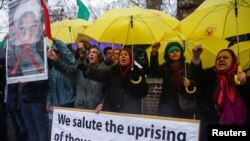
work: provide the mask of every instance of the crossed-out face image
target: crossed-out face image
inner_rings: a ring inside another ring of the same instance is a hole
[[[8,77],[15,77],[31,75],[44,73],[45,69],[44,56],[45,56],[44,45],[43,24],[41,19],[42,15],[42,10],[39,1],[35,0],[21,0],[15,1],[10,3],[9,6],[10,10],[9,15],[9,32],[10,36],[9,43],[7,51],[7,67]]]

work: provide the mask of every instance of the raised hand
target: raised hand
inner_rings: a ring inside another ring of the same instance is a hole
[[[246,73],[242,71],[238,72],[237,71],[237,75],[239,82],[240,80],[240,84],[244,84],[246,82],[247,76],[246,78]]]
[[[155,55],[160,47],[160,42],[157,42],[151,45],[152,50],[152,54]]]
[[[53,61],[56,61],[58,58],[55,52],[51,49],[49,49],[47,55],[48,53],[48,58]]]
[[[193,55],[192,62],[195,64],[199,64],[200,62],[200,56],[203,51],[203,49],[201,45],[196,45],[198,46],[194,46],[192,49],[192,53]]]
[[[9,38],[9,34],[7,34],[4,36],[4,40],[7,40]]]
[[[198,58],[200,57],[200,55],[203,51],[203,49],[201,45],[196,45],[198,46],[194,46],[192,49],[192,51],[193,57]]]

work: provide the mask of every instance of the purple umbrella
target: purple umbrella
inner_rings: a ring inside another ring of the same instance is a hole
[[[94,40],[89,40],[89,42],[92,46],[93,45],[99,46],[102,51],[103,51],[104,48],[108,47],[112,47],[112,43],[98,42]],[[75,52],[77,49],[77,43],[75,43],[71,45],[72,48]],[[114,49],[118,49],[122,47],[121,46],[120,44],[113,44],[114,48]]]
[[[94,40],[90,40],[89,42],[92,46],[93,45],[99,46],[102,51],[103,51],[104,48],[108,47],[112,47],[112,43],[98,42]],[[121,45],[119,44],[113,44],[115,50],[116,49],[121,48]]]

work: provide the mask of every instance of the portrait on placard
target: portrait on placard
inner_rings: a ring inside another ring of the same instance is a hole
[[[31,81],[45,79],[47,78],[47,69],[46,52],[46,48],[44,39],[43,28],[43,14],[41,5],[39,0],[13,0],[9,2],[9,31],[10,37],[8,42],[7,53],[7,83],[14,83],[21,79],[23,81]]]

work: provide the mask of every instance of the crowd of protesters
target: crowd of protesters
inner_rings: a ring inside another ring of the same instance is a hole
[[[151,44],[152,51],[149,57],[150,62],[146,69],[137,65],[134,54],[129,47],[124,47],[120,49],[114,49],[111,47],[107,47],[102,51],[97,45],[92,45],[86,41],[79,41],[77,50],[73,52],[61,41],[55,38],[52,38],[53,45],[48,47],[48,55],[49,67],[48,80],[44,80],[29,82],[24,82],[20,81],[15,84],[9,84],[5,87],[6,83],[5,78],[5,57],[0,58],[1,87],[0,96],[1,103],[0,108],[1,115],[0,116],[0,140],[7,141],[7,129],[5,120],[8,112],[14,127],[17,140],[24,141],[48,141],[50,132],[51,124],[49,124],[48,112],[52,110],[54,106],[76,108],[93,110],[97,113],[104,111],[135,114],[142,114],[142,98],[147,96],[149,89],[146,79],[147,76],[160,77],[163,79],[162,92],[159,98],[159,103],[157,113],[158,116],[180,118],[197,119],[201,119],[201,141],[206,140],[206,126],[210,124],[231,125],[241,125],[250,124],[250,113],[249,108],[250,98],[249,94],[250,90],[250,79],[249,72],[242,71],[238,72],[238,64],[236,55],[229,49],[221,50],[217,55],[215,62],[215,66],[207,69],[202,69],[202,61],[199,59],[202,52],[202,46],[195,46],[193,49],[193,58],[191,62],[187,63],[185,59],[183,47],[177,42],[171,42],[165,47],[164,58],[165,62],[159,65],[158,56],[158,51],[160,43]],[[189,109],[181,104],[181,99],[186,98],[194,100],[194,107]],[[7,35],[1,45],[0,49],[4,51],[5,42],[8,37]],[[7,102],[4,104],[4,93],[7,93]],[[237,75],[239,83],[235,83],[234,75]]]

